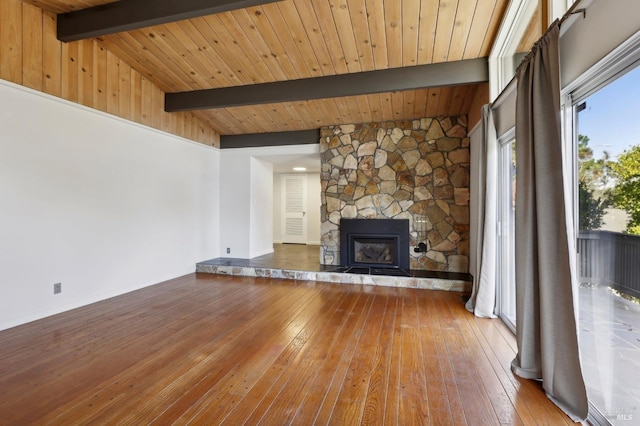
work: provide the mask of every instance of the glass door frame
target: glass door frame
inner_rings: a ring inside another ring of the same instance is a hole
[[[515,128],[511,128],[497,140],[498,148],[497,213],[497,224],[498,254],[496,262],[497,272],[497,289],[496,306],[497,314],[515,334],[515,226],[512,211],[513,196],[512,177],[512,147],[515,142]]]

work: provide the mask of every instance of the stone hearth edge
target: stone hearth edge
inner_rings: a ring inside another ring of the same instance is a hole
[[[372,285],[405,288],[412,288],[461,292],[471,292],[471,282],[462,280],[456,280],[432,278],[403,277],[375,275],[353,274],[340,272],[310,271],[301,271],[267,268],[218,265],[199,263],[196,267],[196,272],[226,275],[269,278],[332,283],[362,285]]]

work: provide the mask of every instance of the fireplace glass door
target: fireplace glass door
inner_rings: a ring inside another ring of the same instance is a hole
[[[392,266],[396,265],[395,252],[396,254],[396,242],[395,238],[369,238],[355,237],[353,240],[353,258],[356,264],[362,264],[362,266]]]

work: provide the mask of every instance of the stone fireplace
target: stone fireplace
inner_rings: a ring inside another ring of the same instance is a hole
[[[408,242],[402,242],[398,249],[408,260],[410,269],[468,273],[469,229],[469,140],[467,134],[467,116],[424,118],[416,120],[322,127],[320,145],[322,161],[321,178],[321,263],[327,265],[343,265],[341,230],[341,219],[381,219],[394,221],[400,219],[408,222]],[[391,250],[393,244],[373,239],[360,241],[367,247],[360,255],[364,262],[385,265],[385,250]],[[422,242],[422,251],[413,250]]]

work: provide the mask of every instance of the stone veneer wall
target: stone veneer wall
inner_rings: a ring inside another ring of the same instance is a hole
[[[338,265],[340,261],[339,246],[339,218],[406,218],[410,220],[411,247],[407,248],[411,253],[411,269],[468,272],[469,232],[469,142],[466,116],[425,118],[416,120],[322,127],[320,145],[322,161],[321,178],[321,264]],[[415,253],[413,249],[419,241],[414,219],[425,219],[427,252]]]

